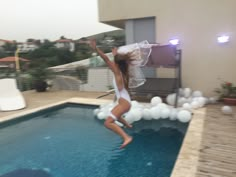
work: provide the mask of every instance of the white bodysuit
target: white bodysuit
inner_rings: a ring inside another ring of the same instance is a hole
[[[122,88],[122,90],[119,90],[117,86],[115,78],[113,76],[113,85],[117,99],[118,100],[120,98],[122,98],[128,101],[129,103],[131,100],[129,94],[125,87]]]
[[[121,97],[122,98],[129,102],[130,104],[131,100],[131,99],[128,92],[124,86],[122,89],[123,90],[119,90],[116,83],[115,77],[113,77],[113,85],[117,99],[118,101]],[[116,122],[117,118],[117,117],[110,112],[110,115],[108,116],[112,117]]]

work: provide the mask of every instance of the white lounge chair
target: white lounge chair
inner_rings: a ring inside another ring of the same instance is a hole
[[[16,81],[15,79],[7,78],[5,79],[0,79],[0,111],[9,111],[21,109],[25,107],[26,106],[24,96],[23,98],[22,94],[17,87]]]

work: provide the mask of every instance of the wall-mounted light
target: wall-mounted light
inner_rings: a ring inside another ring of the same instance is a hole
[[[225,43],[229,42],[229,36],[225,35],[221,36],[220,35],[217,39],[218,43]]]
[[[179,43],[179,39],[172,39],[168,41],[170,42],[169,43],[173,45],[178,45]]]

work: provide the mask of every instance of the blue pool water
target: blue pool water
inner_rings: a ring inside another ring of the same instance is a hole
[[[17,177],[17,174],[24,173],[23,177],[28,177],[26,171],[41,172],[37,177],[169,177],[173,168],[176,159],[188,124],[183,124],[176,121],[162,120],[141,121],[133,124],[134,128],[126,131],[134,138],[132,143],[128,145],[125,149],[118,149],[122,142],[121,138],[103,126],[103,121],[96,119],[93,114],[94,106],[66,104],[67,105],[60,106],[27,116],[21,118],[7,123],[0,124],[0,177]]]

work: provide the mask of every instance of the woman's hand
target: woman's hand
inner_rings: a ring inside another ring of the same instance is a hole
[[[116,56],[117,54],[117,50],[119,50],[115,47],[116,48],[112,48],[112,52],[113,56]]]
[[[91,39],[89,43],[89,44],[92,49],[96,50],[96,40],[95,39]]]

